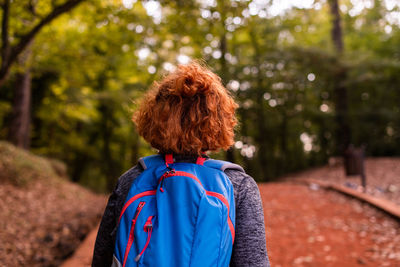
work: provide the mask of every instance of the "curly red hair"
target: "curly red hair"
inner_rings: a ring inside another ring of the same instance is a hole
[[[220,78],[206,67],[196,62],[185,65],[179,65],[176,70],[162,79],[160,83],[155,83],[145,96],[140,106],[133,116],[133,120],[137,127],[138,133],[155,148],[164,153],[195,154],[199,155],[203,152],[229,148],[234,143],[234,128],[237,123],[235,112],[237,105],[227,90],[222,84]]]

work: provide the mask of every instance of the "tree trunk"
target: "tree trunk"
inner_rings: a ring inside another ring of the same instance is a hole
[[[110,193],[114,188],[118,173],[115,166],[116,162],[114,162],[112,155],[111,144],[113,132],[112,118],[113,114],[113,110],[105,103],[101,103],[99,107],[102,119],[101,120],[101,125],[102,131],[101,135],[103,143],[102,152],[103,170],[106,176],[107,180],[107,188]]]
[[[31,104],[31,72],[29,59],[31,55],[31,50],[29,47],[21,56],[20,61],[20,65],[22,65],[22,70],[16,73],[15,90],[11,120],[8,133],[8,140],[18,147],[26,149],[29,149],[30,144],[30,140]]]
[[[341,19],[338,0],[329,0],[330,10],[332,17],[332,26],[331,35],[333,43],[335,47],[336,52],[340,55],[341,55],[344,49],[343,40],[343,36],[341,24]]]
[[[334,75],[334,100],[336,113],[335,118],[337,126],[335,135],[336,141],[337,153],[344,156],[344,152],[350,144],[351,134],[348,119],[348,102],[347,89],[344,83],[347,77],[347,72],[345,68],[341,66],[340,59],[343,53],[344,49],[343,40],[343,36],[341,24],[341,19],[338,0],[329,0],[330,9],[332,17],[332,26],[331,37],[337,54],[339,65],[339,69]]]
[[[225,30],[225,28],[220,40],[221,59],[220,57],[221,71],[221,75],[222,81],[226,84],[229,78],[229,70],[227,69],[227,65],[225,56],[227,52],[227,42],[226,38]],[[233,146],[226,151],[226,155],[225,156],[226,160],[231,162],[235,162],[235,156],[233,148]]]
[[[220,65],[221,69],[220,70],[220,76],[224,84],[224,85],[228,82],[230,78],[229,71],[227,67],[226,57],[225,56],[227,53],[227,42],[225,26],[225,21],[226,17],[225,10],[225,1],[219,1],[218,5],[219,4],[221,16],[221,22],[222,32],[220,40],[220,52],[221,50]],[[235,162],[235,156],[233,146],[226,151],[225,158],[226,160],[231,162]]]
[[[288,124],[289,120],[288,115],[287,115],[285,110],[282,110],[282,121],[280,127],[280,147],[281,153],[280,164],[281,168],[279,168],[278,173],[280,175],[286,173],[290,170],[291,166],[288,166],[287,154],[288,155],[289,155],[288,148]]]
[[[343,155],[350,143],[351,135],[350,129],[348,121],[348,106],[347,93],[347,89],[343,82],[347,77],[347,74],[345,70],[340,71],[335,77],[334,90],[334,95],[335,107],[336,111],[335,118],[337,126],[335,134],[336,135],[337,151],[338,155]]]
[[[264,98],[263,96],[265,92],[263,84],[263,76],[261,70],[259,69],[261,64],[260,60],[261,52],[259,45],[257,41],[255,32],[251,30],[250,35],[254,51],[254,61],[257,67],[258,71],[257,77],[256,79],[257,85],[255,89],[256,91],[256,103],[257,131],[256,140],[259,146],[257,158],[258,158],[260,170],[260,180],[265,181],[269,179],[268,171],[269,163],[267,155],[267,151],[270,150],[268,143],[268,139],[269,137],[265,112],[264,105]]]

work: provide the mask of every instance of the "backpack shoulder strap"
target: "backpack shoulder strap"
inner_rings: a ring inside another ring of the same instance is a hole
[[[210,159],[208,159],[204,161],[204,166],[224,171],[228,169],[232,169],[240,171],[244,173],[245,172],[243,168],[240,166],[236,164],[226,161]]]
[[[244,173],[244,169],[240,166],[236,164],[227,161],[211,159],[206,159],[202,165],[219,170],[224,171],[228,169],[232,169],[237,170]],[[163,156],[158,154],[140,158],[139,160],[139,164],[141,165],[144,170],[161,165],[165,165],[165,161],[163,157]]]
[[[138,162],[142,167],[144,170],[149,169],[153,167],[161,165],[165,165],[165,163],[163,158],[161,155],[157,154],[158,155],[153,155],[145,157],[140,158]]]

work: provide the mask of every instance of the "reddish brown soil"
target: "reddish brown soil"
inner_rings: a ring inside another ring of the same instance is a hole
[[[336,192],[321,190],[312,190],[305,186],[286,183],[279,183],[275,184],[259,184],[264,206],[267,235],[267,246],[271,263],[273,267],[301,266],[400,266],[400,224],[381,212],[356,200],[344,196]]]
[[[58,266],[66,257],[70,256],[86,235],[97,223],[103,211],[106,200],[104,196],[96,195],[78,185],[55,178],[47,180],[40,179],[26,187],[22,188],[9,184],[0,184],[0,267],[7,266],[38,266],[43,267]]]

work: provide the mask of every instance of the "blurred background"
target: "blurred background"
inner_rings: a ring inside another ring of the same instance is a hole
[[[57,176],[75,182],[62,191],[72,213],[83,203],[87,204],[74,223],[55,223],[49,228],[62,234],[52,236],[36,227],[30,226],[46,244],[68,252],[54,258],[54,254],[38,255],[31,245],[16,246],[13,242],[0,248],[3,255],[22,255],[18,264],[23,264],[26,257],[40,266],[53,266],[69,255],[102,213],[105,196],[91,193],[108,193],[113,189],[119,176],[136,163],[139,157],[157,153],[137,135],[131,116],[140,98],[152,83],[176,67],[193,59],[201,59],[220,76],[239,104],[237,115],[240,122],[234,146],[227,152],[213,153],[214,157],[239,163],[259,182],[290,180],[294,173],[306,178],[325,178],[358,189],[359,183],[344,177],[342,157],[350,146],[363,148],[368,159],[366,176],[373,182],[369,192],[399,204],[400,125],[400,2],[396,0],[196,0],[157,1],[113,0],[1,0],[0,132],[0,187],[2,208],[25,198],[28,188],[34,190],[27,195],[32,201],[45,195],[47,204],[58,197],[60,192],[48,189],[49,180],[38,185],[31,181],[39,178]],[[96,214],[73,244],[63,241],[71,229],[83,229],[79,218],[94,210]],[[4,224],[3,240],[18,235],[18,222],[13,230]],[[397,237],[391,259],[400,264],[400,241]],[[3,214],[20,218],[24,211],[3,210]],[[313,264],[309,256],[304,255],[295,264]],[[369,264],[365,258],[356,259],[354,264]],[[309,191],[321,194],[319,186],[314,185]],[[43,218],[36,214],[34,220],[48,221],[44,212]],[[309,169],[324,166],[311,174]],[[398,232],[388,231],[391,236],[398,236]],[[263,209],[270,210],[266,200]],[[59,187],[61,182],[51,180]],[[289,187],[288,194],[296,190]]]

